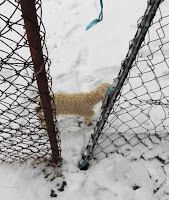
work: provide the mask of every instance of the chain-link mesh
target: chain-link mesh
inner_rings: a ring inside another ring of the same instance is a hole
[[[34,74],[34,70],[27,38],[25,30],[24,23],[20,6],[19,1],[3,0],[5,1],[0,1],[0,162],[11,162],[18,161],[20,162],[31,158],[35,159],[39,158],[48,159],[51,157],[51,151],[48,136],[45,129],[41,126],[32,102],[38,95],[37,85]],[[50,61],[45,43],[45,35],[46,33],[42,21],[41,0],[35,1],[39,26],[40,30],[41,44],[43,52],[43,56],[48,79],[49,91],[52,97],[51,78],[49,74]],[[57,137],[58,145],[60,149],[60,139],[58,134]],[[53,109],[55,105],[53,99],[51,99]],[[57,122],[55,119],[55,126],[57,130]],[[53,111],[53,115],[55,118],[55,108]]]
[[[138,144],[141,144],[141,150],[142,148],[144,153],[146,148],[151,149],[156,144],[157,144],[164,138],[168,137],[169,133],[169,46],[169,15],[167,15],[165,1],[159,6],[157,0],[149,1],[146,13],[138,22],[138,30],[134,40],[132,39],[126,59],[122,63],[122,67],[119,73],[119,77],[115,79],[109,91],[107,91],[106,98],[108,98],[109,93],[113,93],[112,97],[118,89],[119,93],[116,97],[115,100],[111,99],[111,103],[105,105],[105,107],[109,104],[109,111],[107,119],[105,113],[107,108],[103,108],[101,116],[92,135],[89,143],[84,151],[83,158],[80,162],[80,169],[87,168],[88,162],[92,157],[99,158],[105,157],[109,154],[113,152],[123,153],[131,149]],[[137,48],[138,35],[140,36],[146,28],[147,20],[151,16],[153,9],[158,7],[158,9],[151,25],[148,29],[146,36],[143,41],[141,47]],[[124,68],[124,63],[128,64],[128,60],[136,53],[137,56],[130,68],[129,66],[127,74]],[[123,88],[119,88],[119,82],[124,78]],[[108,103],[108,100],[102,103]],[[100,126],[104,124],[103,128]]]

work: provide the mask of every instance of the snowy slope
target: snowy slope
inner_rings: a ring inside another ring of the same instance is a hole
[[[167,142],[155,148],[154,152],[149,152],[148,158],[152,158],[146,161],[146,156],[137,160],[127,158],[117,154],[114,154],[102,160],[98,163],[93,160],[91,167],[86,171],[80,171],[77,164],[81,157],[81,151],[87,143],[93,127],[87,127],[80,123],[83,120],[79,117],[65,116],[58,117],[59,127],[61,133],[63,165],[59,171],[51,166],[48,166],[44,163],[38,164],[29,162],[21,165],[11,164],[12,165],[0,164],[0,200],[46,200],[51,199],[68,200],[130,200],[169,200],[169,164],[162,161],[162,155],[167,157],[169,154],[165,151],[169,146]],[[70,93],[73,92],[85,92],[94,89],[99,82],[107,82],[111,83],[118,73],[120,68],[121,62],[125,57],[128,50],[128,44],[135,34],[137,27],[137,21],[143,14],[147,4],[147,0],[137,1],[133,0],[103,1],[104,5],[104,16],[103,21],[86,32],[85,28],[94,18],[98,17],[100,10],[99,0],[43,0],[43,21],[47,31],[46,40],[50,58],[52,62],[51,69],[51,73],[53,80],[53,88],[54,92],[62,91]],[[137,148],[129,155],[134,158],[140,153]],[[95,122],[99,116],[100,104],[96,108],[96,113],[94,117]],[[169,4],[168,0],[165,0],[167,14]],[[161,155],[160,159],[156,155]],[[153,153],[156,157],[154,158]]]

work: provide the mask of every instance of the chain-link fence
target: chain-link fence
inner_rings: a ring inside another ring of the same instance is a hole
[[[2,0],[0,3],[0,162],[11,162],[18,161],[20,162],[31,158],[36,159],[41,158],[46,159],[50,159],[51,155],[51,149],[47,132],[40,124],[36,112],[34,108],[33,101],[39,94],[36,78],[36,74],[34,72],[34,66],[30,52],[30,48],[35,48],[30,46],[26,34],[24,21],[25,17],[21,8],[19,1]],[[52,97],[52,90],[51,87],[52,85],[49,73],[50,62],[45,42],[45,34],[46,34],[44,26],[42,22],[42,15],[41,0],[37,0],[35,1],[29,1],[29,5],[31,2],[35,3],[36,8],[38,25],[40,36],[41,45],[43,53],[43,60],[45,68],[49,90]],[[59,135],[57,134],[57,138],[59,150],[59,154],[61,152]],[[57,122],[55,119],[54,123],[58,134],[57,126]],[[55,109],[53,109],[53,115],[55,118]],[[51,99],[52,104],[54,104],[52,98]]]
[[[153,0],[148,2],[147,8],[145,14],[138,22],[138,29],[134,38],[130,44],[128,53],[125,59],[122,63],[118,77],[114,81],[112,85],[107,92],[103,105],[103,109],[99,121],[98,121],[90,140],[83,154],[82,159],[80,162],[80,169],[86,169],[89,163],[88,163],[91,158],[101,158],[105,157],[111,153],[116,152],[125,154],[125,151],[131,150],[136,144],[141,144],[141,150],[142,148],[144,153],[146,148],[150,149],[153,148],[154,144],[158,144],[162,139],[168,137],[169,133],[169,46],[169,15],[167,15],[165,1],[163,3],[159,0]]]

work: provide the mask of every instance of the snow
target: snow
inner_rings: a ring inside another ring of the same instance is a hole
[[[51,199],[50,195],[52,189],[57,195],[57,199],[61,200],[70,199],[74,199],[105,200],[113,199],[122,200],[124,199],[129,200],[135,199],[139,200],[144,199],[151,200],[158,199],[167,200],[169,182],[167,178],[169,174],[169,164],[164,166],[158,159],[154,159],[147,161],[140,159],[132,162],[128,159],[121,155],[113,154],[107,159],[102,160],[88,169],[87,171],[80,171],[75,164],[71,163],[72,162],[66,163],[62,166],[62,177],[57,177],[53,180],[51,179],[57,175],[56,169],[40,163],[36,168],[33,168],[31,163],[26,163],[21,166],[13,165],[8,166],[4,164],[0,166],[0,170],[1,184],[0,182],[1,199],[25,199],[23,200],[36,199]],[[63,176],[67,184],[62,192],[58,190],[62,187]]]
[[[78,167],[78,163],[81,157],[81,152],[89,140],[93,127],[87,127],[80,123],[83,120],[79,117],[61,116],[58,118],[62,144],[62,154],[63,162],[62,167],[58,169],[45,163],[37,163],[34,161],[29,161],[23,164],[0,164],[0,200],[45,200],[49,199],[70,200],[140,200],[169,200],[169,163],[167,160],[169,157],[169,141],[164,141],[155,146],[153,150],[144,151],[143,147],[138,145],[129,151],[125,151],[123,157],[121,154],[115,153],[103,159],[98,162],[93,160],[87,171],[80,171]],[[129,41],[134,37],[137,27],[137,21],[143,14],[147,4],[147,0],[137,1],[133,0],[103,1],[104,6],[103,15],[103,21],[96,25],[86,32],[85,28],[94,18],[98,17],[100,10],[99,0],[87,0],[83,1],[77,0],[43,0],[43,21],[47,32],[46,41],[51,61],[51,73],[53,81],[53,91],[75,92],[85,92],[94,89],[99,82],[108,82],[112,83],[117,76],[120,68],[121,62],[125,57],[128,50]],[[100,104],[96,106],[95,122],[99,116]],[[169,1],[165,0],[165,9],[167,14]],[[161,112],[158,108],[155,112]],[[151,115],[156,115],[152,112]]]

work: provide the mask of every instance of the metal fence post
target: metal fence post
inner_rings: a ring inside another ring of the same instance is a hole
[[[57,163],[60,159],[60,154],[58,144],[56,137],[57,133],[59,132],[55,131],[55,126],[53,118],[52,110],[48,85],[44,61],[43,56],[42,48],[41,44],[40,33],[39,34],[40,29],[38,25],[38,21],[36,12],[35,1],[33,0],[20,0],[20,3],[23,16],[24,20],[25,27],[29,45],[32,59],[34,67],[35,76],[37,80],[37,83],[40,95],[42,109],[43,109],[48,134],[50,142],[52,153],[52,162]]]

